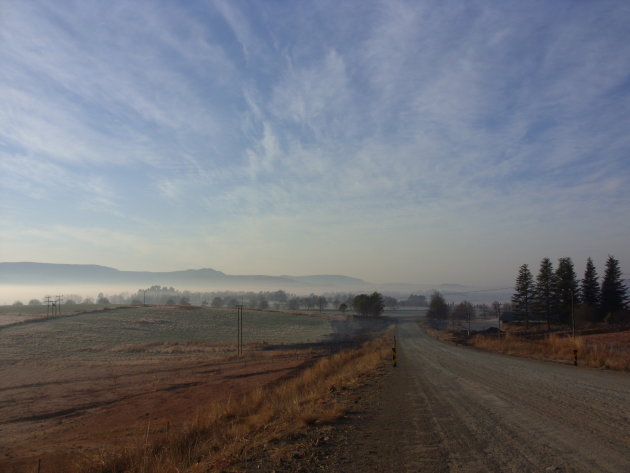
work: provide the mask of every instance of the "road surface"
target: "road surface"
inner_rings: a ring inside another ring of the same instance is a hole
[[[445,343],[431,338],[420,329],[415,318],[398,318],[398,366],[386,377],[379,392],[370,398],[362,400],[364,409],[321,459],[317,468],[333,471],[360,472],[608,472],[630,473],[630,375],[623,373],[575,367],[569,364],[545,362],[490,353]]]

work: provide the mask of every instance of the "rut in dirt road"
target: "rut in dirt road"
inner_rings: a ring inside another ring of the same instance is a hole
[[[336,471],[395,472],[630,472],[630,376],[626,373],[577,368],[569,365],[505,356],[452,345],[432,339],[420,329],[415,318],[398,320],[398,366],[385,380],[383,388],[334,456],[330,468]]]

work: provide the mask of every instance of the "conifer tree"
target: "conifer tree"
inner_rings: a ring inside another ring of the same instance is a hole
[[[535,311],[539,316],[544,317],[547,322],[548,331],[550,329],[551,321],[555,314],[556,306],[556,278],[551,261],[547,258],[543,258],[541,262],[539,272],[536,278],[534,293],[534,307]]]
[[[598,277],[596,269],[591,258],[589,257],[586,263],[586,267],[584,277],[581,282],[581,289],[580,293],[581,299],[581,303],[586,305],[592,308],[599,307],[600,301],[600,289],[598,281]]]
[[[572,312],[578,301],[578,284],[571,257],[560,258],[556,274],[556,282],[557,286],[556,291],[557,305],[558,315],[561,322],[568,323],[572,321]]]
[[[527,264],[523,264],[519,269],[518,275],[516,279],[515,288],[515,292],[512,297],[512,305],[515,315],[519,318],[524,318],[526,322],[526,326],[529,327],[529,321],[534,289],[534,284],[532,275]]]
[[[619,261],[609,254],[607,262],[601,290],[601,310],[603,315],[612,314],[617,311],[623,310],[627,301],[627,289],[623,283],[621,270],[619,265]]]

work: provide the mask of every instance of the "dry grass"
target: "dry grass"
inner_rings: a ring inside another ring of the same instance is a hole
[[[630,345],[614,345],[590,341],[587,337],[581,336],[573,337],[553,335],[538,339],[530,339],[509,334],[499,337],[492,337],[481,335],[475,335],[467,343],[471,345],[491,351],[515,355],[527,356],[541,359],[562,360],[573,362],[575,349],[578,353],[578,365],[612,369],[624,371],[630,371]]]
[[[207,406],[194,422],[180,433],[154,432],[148,424],[146,436],[124,451],[113,454],[103,452],[98,458],[92,458],[75,468],[75,472],[86,473],[191,473],[213,471],[230,471],[231,466],[254,450],[271,442],[291,435],[315,424],[332,423],[345,415],[347,407],[339,393],[358,384],[384,363],[389,353],[389,336],[364,343],[361,347],[344,351],[321,359],[295,376],[271,386],[257,388],[246,396]],[[274,455],[280,458],[283,454],[281,449],[276,449]]]

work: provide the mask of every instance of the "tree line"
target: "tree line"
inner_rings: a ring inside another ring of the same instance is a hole
[[[88,304],[108,305],[106,304],[193,305],[210,306],[215,308],[234,307],[241,304],[249,308],[261,309],[322,311],[331,309],[345,312],[349,309],[353,310],[358,314],[368,316],[377,316],[381,314],[385,307],[414,307],[426,305],[426,298],[422,295],[411,294],[405,299],[398,299],[375,292],[371,294],[331,293],[321,295],[313,294],[302,296],[288,293],[282,290],[262,292],[237,292],[229,291],[199,292],[183,291],[167,286],[154,285],[145,289],[141,289],[131,294],[127,293],[108,295],[99,292],[96,298],[88,297],[84,298],[75,294],[65,295],[64,305]],[[29,305],[42,305],[41,300],[33,299],[28,302]],[[18,306],[23,305],[19,300],[12,305]]]
[[[531,320],[545,320],[549,329],[552,323],[568,324],[578,320],[592,322],[613,322],[621,316],[628,303],[628,294],[618,260],[610,255],[607,260],[603,278],[600,285],[598,274],[592,259],[588,257],[583,278],[578,281],[571,258],[567,257],[558,259],[558,265],[555,271],[549,258],[542,258],[537,276],[534,278],[527,264],[521,265],[516,278],[515,291],[512,297],[512,308],[515,318],[523,320],[528,326]]]

